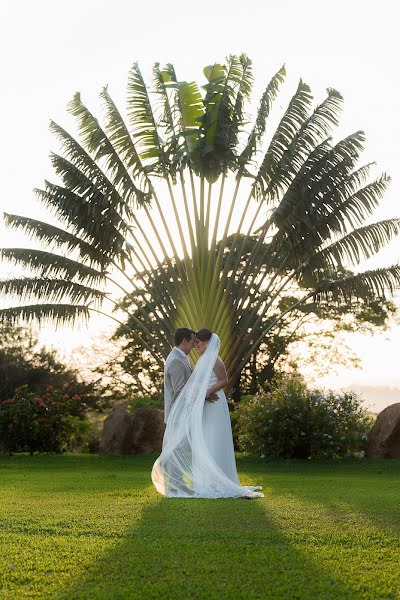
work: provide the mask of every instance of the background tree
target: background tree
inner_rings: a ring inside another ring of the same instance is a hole
[[[76,395],[80,396],[79,403],[76,403],[76,414],[83,415],[87,407],[95,407],[98,399],[91,384],[82,381],[76,371],[68,367],[59,360],[55,351],[51,351],[40,347],[37,339],[28,328],[5,326],[0,327],[0,403],[14,396],[17,388],[27,385],[30,392],[37,393],[43,392],[47,386],[51,385],[71,397]]]
[[[253,80],[251,61],[245,55],[228,57],[225,65],[215,64],[204,69],[206,82],[201,91],[195,82],[178,81],[173,65],[154,65],[152,87],[148,88],[136,63],[129,72],[126,121],[104,88],[101,93],[106,112],[104,128],[76,94],[68,107],[77,120],[81,143],[54,122],[50,126],[61,142],[65,155],[52,154],[52,161],[61,184],[48,183],[36,193],[41,201],[60,220],[60,227],[15,215],[5,215],[7,225],[23,230],[46,245],[46,250],[4,248],[2,258],[35,272],[34,277],[18,277],[1,282],[2,293],[39,302],[0,310],[2,322],[50,319],[58,323],[70,323],[95,311],[115,319],[160,364],[168,352],[174,329],[180,325],[206,326],[217,332],[222,340],[221,355],[226,362],[231,386],[271,332],[298,306],[366,306],[389,298],[400,283],[399,265],[354,274],[350,269],[379,250],[400,231],[400,219],[368,222],[390,181],[387,175],[371,178],[371,165],[358,165],[365,137],[360,131],[334,144],[330,136],[337,123],[343,99],[337,91],[328,88],[326,99],[315,107],[309,86],[301,81],[274,131],[267,131],[273,104],[286,73],[283,67],[274,75],[262,95],[254,124],[250,125],[244,108],[250,99]],[[243,254],[247,256],[245,269],[241,268]]]
[[[107,353],[107,357],[94,367],[94,384],[99,396],[99,405],[103,408],[107,408],[115,402],[142,399],[144,405],[154,404],[162,408],[163,390],[163,370],[151,354],[142,348],[141,344],[130,337],[121,339],[117,331],[111,340],[106,340],[104,345],[110,349]]]
[[[397,309],[395,304],[391,302],[370,303],[367,309],[355,310],[355,306],[341,307],[340,311],[335,307],[326,307],[307,305],[304,311],[299,307],[288,315],[267,337],[242,371],[239,384],[235,390],[234,399],[240,399],[241,394],[253,394],[259,391],[269,391],[271,382],[277,376],[294,369],[300,372],[311,364],[314,380],[333,372],[337,366],[360,367],[359,357],[352,350],[344,334],[359,333],[372,334],[380,330],[386,330]],[[290,301],[289,297],[283,301]]]

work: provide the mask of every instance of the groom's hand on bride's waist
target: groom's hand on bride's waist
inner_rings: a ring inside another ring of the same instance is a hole
[[[214,394],[206,395],[206,401],[210,402],[214,402],[218,400],[218,395],[216,393],[212,393]]]

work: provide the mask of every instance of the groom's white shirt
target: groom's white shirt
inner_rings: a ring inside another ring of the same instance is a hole
[[[192,373],[192,369],[188,357],[183,351],[176,347],[174,347],[171,351],[166,360],[164,367],[164,421],[166,422],[173,403],[176,399]]]

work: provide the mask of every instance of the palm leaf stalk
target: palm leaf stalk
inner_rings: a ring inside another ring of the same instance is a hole
[[[179,80],[173,66],[154,64],[152,85],[147,85],[136,62],[129,73],[126,119],[117,107],[105,87],[100,94],[105,110],[104,127],[83,104],[80,94],[75,94],[67,109],[76,117],[79,141],[53,121],[50,126],[60,142],[63,154],[52,154],[53,167],[61,183],[48,183],[36,193],[40,203],[58,219],[59,226],[17,215],[5,215],[6,225],[23,231],[47,249],[2,249],[1,258],[29,271],[29,276],[19,276],[0,282],[0,292],[25,304],[0,310],[0,322],[47,321],[69,325],[80,319],[87,320],[93,311],[110,317],[161,365],[171,346],[173,330],[178,326],[209,327],[222,337],[221,355],[226,361],[231,389],[243,369],[274,329],[282,327],[289,315],[299,314],[300,323],[306,311],[327,305],[342,310],[380,302],[393,295],[400,285],[399,265],[357,273],[361,262],[377,253],[400,232],[400,219],[369,222],[390,181],[386,174],[373,179],[370,164],[359,165],[365,136],[359,131],[333,145],[330,137],[338,123],[343,99],[336,90],[328,89],[326,98],[314,108],[310,87],[301,80],[274,132],[269,130],[274,104],[287,74],[282,66],[265,87],[253,125],[248,125],[247,109],[253,83],[252,62],[244,55],[231,55],[224,64],[216,63],[204,69],[205,85]]]

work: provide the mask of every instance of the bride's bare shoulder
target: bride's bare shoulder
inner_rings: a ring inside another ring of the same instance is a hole
[[[219,380],[223,380],[225,382],[224,385],[228,382],[228,380],[224,363],[222,359],[218,356],[214,367],[214,371],[216,375]]]

